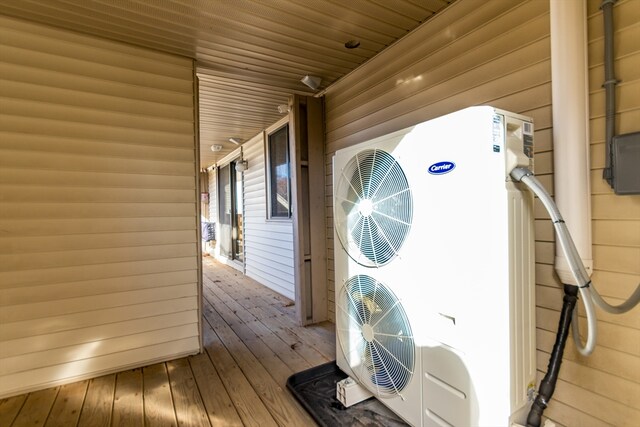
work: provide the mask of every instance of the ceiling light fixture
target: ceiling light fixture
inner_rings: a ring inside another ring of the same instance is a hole
[[[218,152],[222,150],[223,146],[219,144],[215,144],[210,147],[212,152]]]
[[[235,137],[230,137],[229,140],[232,143],[236,145],[240,145],[242,143],[242,139]]]
[[[319,88],[322,81],[321,77],[309,75],[305,75],[300,81],[313,90],[317,90]]]

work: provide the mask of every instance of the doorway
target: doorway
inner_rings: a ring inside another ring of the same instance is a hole
[[[236,170],[236,161],[234,160],[219,169],[218,182],[219,232],[220,236],[218,241],[220,254],[230,260],[243,265],[244,261],[243,226],[243,196],[242,173]]]

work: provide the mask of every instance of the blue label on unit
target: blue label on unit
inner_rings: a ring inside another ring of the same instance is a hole
[[[440,161],[442,162],[435,163],[430,166],[429,165],[428,171],[430,174],[437,175],[445,174],[450,172],[456,167],[455,163],[448,161]]]

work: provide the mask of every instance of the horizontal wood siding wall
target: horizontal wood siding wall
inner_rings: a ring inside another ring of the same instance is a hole
[[[194,118],[193,64],[190,60],[0,16],[0,266],[0,397],[199,351],[199,332],[197,212]]]
[[[248,161],[248,168],[244,173],[244,195],[245,271],[246,275],[290,299],[294,299],[294,282],[293,226],[291,220],[266,220],[266,186],[264,141],[261,135],[243,145],[243,158]]]
[[[336,150],[472,105],[487,104],[533,117],[535,122],[535,171],[544,185],[553,192],[552,133],[549,13],[547,1],[525,1],[497,0],[486,2],[459,0],[442,13],[330,88],[326,93],[327,137],[326,162],[326,200],[329,295],[329,309],[334,319],[334,293],[331,158]],[[599,312],[599,345],[590,358],[580,357],[570,339],[555,394],[546,414],[560,425],[571,426],[636,426],[640,421],[640,308],[619,317]],[[616,197],[600,178],[604,162],[604,106],[602,58],[602,17],[598,7],[601,1],[589,0],[590,67],[594,257],[594,283],[613,302],[629,295],[640,280],[640,198],[636,196]],[[637,0],[616,2],[616,65],[621,83],[618,88],[618,133],[639,131],[640,116],[640,20]],[[536,200],[536,277],[538,362],[539,380],[544,374],[555,336],[562,299],[560,284],[553,270],[554,250],[553,229],[540,203]]]

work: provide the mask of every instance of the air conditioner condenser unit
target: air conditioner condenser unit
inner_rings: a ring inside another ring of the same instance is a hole
[[[524,421],[535,384],[535,332],[533,195],[521,184],[512,181],[508,173],[516,166],[533,167],[533,130],[530,118],[488,107],[473,107],[335,152],[333,163],[337,355],[338,366],[409,423],[416,426],[506,425]]]

